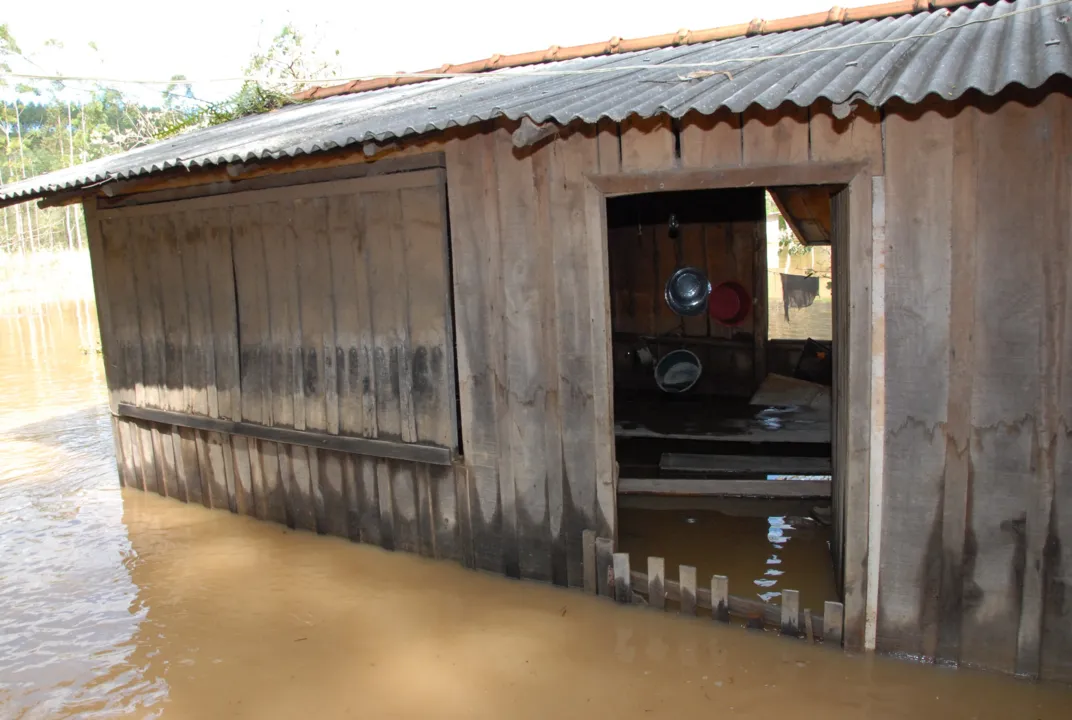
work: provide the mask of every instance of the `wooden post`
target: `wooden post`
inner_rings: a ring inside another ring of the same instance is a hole
[[[612,583],[613,573],[613,540],[605,538],[597,538],[595,542],[596,558],[596,583],[599,595],[606,597],[613,597],[614,588]]]
[[[805,634],[808,644],[814,644],[814,629],[813,620],[810,608],[805,608],[803,612],[805,620]]]
[[[781,634],[795,637],[799,637],[800,633],[799,614],[799,592],[795,590],[787,590],[782,591],[781,616]]]
[[[596,554],[596,533],[592,530],[583,530],[582,534],[583,582],[584,592],[591,594],[596,594],[598,589],[596,579],[597,575]]]
[[[664,585],[665,567],[665,562],[663,558],[659,557],[648,557],[648,605],[654,608],[661,610],[665,609],[665,589]]]
[[[843,604],[839,602],[827,601],[824,607],[824,616],[823,639],[825,644],[835,645],[839,647],[842,645],[843,633],[843,623],[844,611]]]
[[[628,553],[620,553],[613,553],[614,591],[615,599],[622,604],[631,604],[632,600],[632,593],[630,567],[630,559]]]
[[[726,576],[714,575],[711,579],[711,592],[712,618],[717,621],[725,623],[729,622],[728,578]]]
[[[680,596],[680,614],[695,615],[696,601],[696,568],[692,566],[680,565],[679,570]]]

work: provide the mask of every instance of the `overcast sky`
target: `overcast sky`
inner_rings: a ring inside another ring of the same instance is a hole
[[[848,7],[870,4],[876,0],[679,0],[675,2],[620,0],[614,3],[527,3],[431,2],[424,0],[377,4],[324,0],[235,2],[231,0],[191,0],[169,4],[115,0],[102,6],[63,0],[42,4],[10,1],[0,12],[0,23],[7,23],[24,51],[33,52],[44,71],[129,79],[165,79],[179,73],[198,79],[238,76],[251,54],[290,21],[329,51],[339,50],[344,75],[419,70],[507,53],[592,42],[616,36],[626,38],[745,22],[759,16],[768,19],[828,10],[833,4]],[[209,98],[225,96],[234,86],[195,86],[196,95]],[[49,39],[60,40],[63,49],[40,50]]]

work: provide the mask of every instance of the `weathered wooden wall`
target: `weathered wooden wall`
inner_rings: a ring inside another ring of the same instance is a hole
[[[707,191],[628,196],[612,199],[608,204],[608,233],[612,327],[614,334],[614,382],[617,389],[657,391],[651,368],[635,363],[636,349],[646,346],[657,356],[685,347],[698,355],[705,371],[690,394],[750,396],[755,389],[754,365],[756,316],[766,317],[750,308],[747,317],[736,326],[725,326],[707,315],[686,318],[676,315],[665,302],[665,284],[674,271],[686,265],[704,270],[713,286],[728,281],[736,282],[753,296],[757,272],[765,272],[764,238],[765,216],[763,189]],[[681,225],[675,237],[671,235],[668,220],[672,212]],[[766,306],[765,296],[756,302]]]
[[[109,312],[109,385],[117,403],[281,428],[450,448],[457,446],[456,409],[445,198],[441,171],[425,171],[96,211],[99,244]],[[463,539],[457,522],[455,468],[352,454],[117,417],[118,450],[124,484],[305,529],[436,556],[464,559]]]
[[[886,224],[889,259],[886,270],[887,398],[882,554],[878,629],[881,648],[923,657],[1057,679],[1072,680],[1072,443],[1070,439],[1072,336],[1072,99],[1060,92],[912,109],[895,107],[886,118]]]

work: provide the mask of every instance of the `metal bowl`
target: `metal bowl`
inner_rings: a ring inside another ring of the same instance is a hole
[[[654,374],[656,383],[661,390],[668,393],[684,393],[693,387],[699,379],[702,373],[702,365],[698,357],[691,351],[684,349],[677,349],[663,356],[656,365]]]
[[[690,267],[685,267],[677,270],[668,279],[665,290],[665,300],[672,311],[681,316],[696,316],[701,315],[707,310],[707,299],[711,292],[711,286],[707,277],[701,270]]]

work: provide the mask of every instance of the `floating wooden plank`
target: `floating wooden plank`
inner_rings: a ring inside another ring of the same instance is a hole
[[[781,599],[781,634],[795,637],[799,637],[800,633],[800,622],[799,591],[790,589],[782,590]]]
[[[592,530],[583,530],[582,535],[583,580],[584,591],[591,594],[596,594],[598,590],[597,577],[596,548],[596,533]]]
[[[823,630],[822,635],[825,643],[837,646],[841,646],[843,633],[844,612],[843,603],[831,601],[826,601],[824,605]]]
[[[664,588],[665,570],[665,562],[664,558],[658,557],[648,557],[648,606],[662,610],[665,606],[665,592]]]
[[[618,495],[651,495],[674,496],[794,498],[829,498],[831,494],[831,480],[740,480],[687,478],[683,479],[665,478],[652,479],[636,478],[621,478],[618,482]]]
[[[595,543],[596,557],[596,582],[599,596],[613,597],[613,541],[606,538],[597,538]]]
[[[695,615],[697,600],[696,569],[694,566],[679,565],[679,572],[680,594],[679,598],[680,608],[680,614]]]
[[[266,427],[250,423],[211,418],[141,407],[120,403],[118,416],[141,419],[155,422],[282,443],[383,458],[420,462],[437,465],[449,465],[453,462],[451,449],[418,444],[338,436],[314,432],[291,430],[286,428]]]
[[[728,577],[719,575],[713,575],[711,581],[711,595],[712,615],[713,619],[724,623],[728,623],[730,618],[730,614],[728,584]]]
[[[613,560],[614,586],[614,596],[617,602],[621,604],[632,604],[631,576],[630,575],[630,559],[628,553],[613,553]]]
[[[673,453],[662,453],[660,460],[660,470],[743,475],[798,475],[829,476],[832,472],[832,463],[830,457],[792,457]]]

